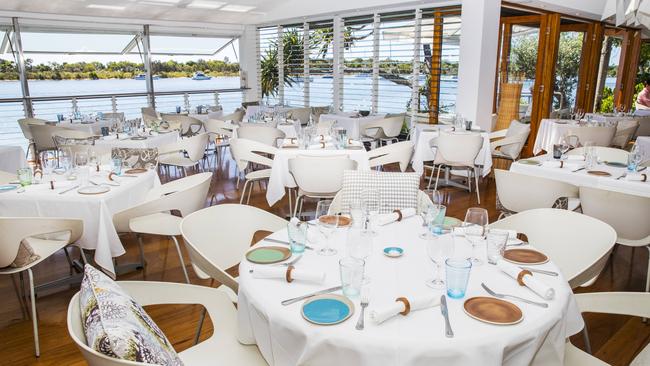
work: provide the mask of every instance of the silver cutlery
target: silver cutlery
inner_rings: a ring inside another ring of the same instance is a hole
[[[506,243],[506,247],[517,246],[529,245],[529,243],[525,241],[521,241],[517,243],[507,244]]]
[[[290,246],[290,243],[287,241],[280,240],[271,238],[264,238],[263,241],[266,241],[279,244],[288,245]],[[313,250],[313,247],[309,246],[310,245],[305,245],[305,249],[309,250]]]
[[[575,172],[573,173],[586,169],[585,167],[582,167],[575,170],[572,170],[572,172]]]
[[[286,306],[300,301],[308,298],[341,290],[343,286],[337,286],[330,288],[311,293],[282,301],[281,304]]]
[[[641,172],[647,169],[647,166],[642,168],[636,171],[638,172],[636,173]]]
[[[543,274],[551,276],[557,276],[560,275],[556,272],[544,270],[528,267],[526,267],[520,266],[521,269],[527,270],[531,272]]]
[[[362,296],[360,304],[361,308],[361,313],[360,313],[358,321],[355,327],[355,329],[359,330],[363,330],[364,328],[364,322],[365,310],[368,305],[369,305],[369,300],[366,294],[362,295]]]
[[[74,185],[76,186],[72,186],[72,187],[58,193],[60,194],[64,194],[75,189],[79,188],[79,185]]]
[[[497,293],[493,291],[484,284],[486,283],[481,283],[481,285],[491,296],[502,299],[507,298],[520,301],[522,302],[541,307],[546,308],[548,307],[548,304],[546,303],[537,302],[519,297],[517,296],[506,294]]]
[[[619,180],[626,177],[627,175],[627,173],[623,173],[623,174],[616,178],[616,180]]]
[[[295,257],[295,258],[288,262],[280,263],[274,265],[277,266],[288,266],[286,267],[293,265],[299,261],[302,257],[302,255],[299,255]]]
[[[444,317],[445,321],[445,336],[448,338],[453,338],[454,334],[449,320],[448,309],[447,303],[445,295],[441,295],[440,302],[440,308],[441,312]]]

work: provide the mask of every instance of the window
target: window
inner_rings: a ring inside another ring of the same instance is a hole
[[[305,102],[304,93],[305,83],[309,84],[309,80],[305,80],[304,75],[304,34],[302,25],[293,25],[291,26],[284,26],[282,31],[284,48],[283,52],[284,58],[284,103],[289,106],[300,107],[304,106]]]
[[[259,63],[258,84],[260,89],[259,94],[264,101],[269,104],[277,104],[280,100],[278,94],[279,90],[278,83],[278,50],[277,46],[278,42],[278,27],[266,27],[258,29],[258,42],[257,46]]]
[[[334,75],[333,24],[332,20],[309,23],[309,45],[308,54],[309,86],[309,106],[328,106],[333,104],[333,79]]]
[[[372,14],[358,17],[344,19],[343,50],[343,59],[342,88],[343,100],[342,104],[343,110],[349,111],[354,110],[366,110],[370,111],[372,107],[373,89],[373,39],[374,35]]]

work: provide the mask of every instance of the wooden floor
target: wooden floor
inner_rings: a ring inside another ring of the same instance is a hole
[[[68,335],[66,323],[67,304],[78,288],[60,288],[38,296],[37,303],[41,345],[41,357],[37,359],[34,355],[31,321],[22,309],[15,288],[19,282],[12,283],[11,277],[3,275],[0,279],[0,290],[3,295],[0,301],[0,365],[85,365],[82,357]],[[627,365],[650,340],[650,326],[642,322],[640,318],[607,315],[587,314],[586,318],[590,334],[592,347],[597,357],[613,365]],[[643,291],[649,252],[644,247],[634,251],[623,246],[616,250],[613,260],[593,286],[577,290],[581,292],[610,291]],[[138,280],[183,282],[183,277],[177,254],[171,241],[149,236],[145,241],[146,270],[120,276],[119,280]],[[191,345],[201,309],[198,305],[146,307],[149,313],[165,332],[177,351],[182,351]],[[226,158],[220,168],[215,170],[210,192],[216,195],[215,204],[230,202],[239,202],[239,192],[236,187],[235,166],[233,161]],[[67,275],[69,271],[65,255],[61,252],[38,265],[34,270],[37,285]],[[449,215],[462,219],[467,208],[477,206],[475,195],[453,188],[443,189]],[[484,179],[481,184],[481,206],[489,210],[491,221],[496,220],[494,180]],[[284,200],[272,207],[268,206],[263,192],[257,184],[250,204],[283,216],[288,214],[288,201]],[[137,261],[137,249],[134,238],[127,237],[123,240],[128,253],[120,261]],[[210,285],[209,281],[198,280],[188,265],[191,280],[195,284]],[[213,329],[207,321],[201,338],[207,338]],[[582,346],[582,337],[573,338],[575,344]],[[213,234],[218,241],[219,232]]]

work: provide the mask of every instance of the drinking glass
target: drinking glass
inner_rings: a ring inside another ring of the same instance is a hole
[[[368,189],[361,192],[361,197],[362,209],[365,216],[364,229],[370,231],[374,236],[376,233],[374,230],[374,226],[376,219],[380,212],[381,204],[381,199],[379,191],[374,189]]]
[[[637,144],[635,143],[632,148],[629,154],[628,155],[627,168],[628,172],[634,172],[638,169],[638,165],[640,164],[642,159],[642,155],[639,148]]]
[[[462,226],[466,237],[472,244],[472,256],[470,259],[475,266],[482,264],[482,260],[477,257],[476,253],[479,246],[484,239],[486,230],[488,223],[488,213],[486,209],[475,207],[468,209]]]
[[[486,251],[488,263],[492,264],[496,264],[499,259],[503,257],[507,242],[508,238],[508,232],[504,230],[499,230],[491,229],[493,230],[488,230],[486,242]]]
[[[340,275],[343,294],[349,298],[355,298],[359,296],[363,282],[363,276],[365,264],[364,260],[351,257],[346,257],[339,260]]]
[[[350,228],[348,231],[346,241],[346,246],[347,256],[366,261],[368,257],[372,254],[373,240],[373,236],[367,231],[357,228]],[[370,282],[370,277],[364,274],[363,282],[366,284]]]
[[[89,157],[87,151],[77,151],[75,154],[75,165],[78,172],[79,177],[81,186],[85,186],[88,185],[89,175],[89,170],[88,165]]]
[[[444,228],[444,224],[446,213],[446,206],[438,204],[433,206],[430,208],[431,212],[431,221],[429,221],[429,226],[428,228],[430,233],[434,235],[439,235],[443,234]]]
[[[329,243],[331,235],[339,225],[339,215],[328,215],[329,210],[332,202],[331,200],[324,200],[318,202],[316,210],[317,224],[320,231],[323,236],[324,244],[322,248],[318,251],[318,255],[329,256],[336,254],[337,250],[330,247]]]
[[[426,246],[428,258],[434,263],[434,273],[432,278],[425,281],[426,285],[435,289],[439,289],[444,286],[445,282],[442,278],[440,269],[443,262],[454,254],[454,242],[448,237],[443,237],[431,236],[428,240]]]
[[[466,292],[468,282],[472,266],[472,262],[467,259],[449,258],[445,261],[446,265],[446,279],[447,295],[451,298],[456,299],[460,299],[464,297]]]
[[[27,186],[32,184],[32,179],[33,175],[32,170],[30,167],[24,167],[26,168],[21,168],[17,170],[17,175],[20,185],[23,187]]]
[[[294,224],[290,222],[287,226],[289,240],[291,252],[294,254],[304,253],[307,239],[307,223],[300,223]]]
[[[122,159],[118,158],[113,158],[111,161],[111,172],[117,175],[121,175],[122,167]]]
[[[350,202],[349,209],[349,213],[352,220],[352,226],[360,229],[363,225],[364,217],[361,201],[360,199],[354,199]]]
[[[58,163],[60,168],[62,169],[63,173],[66,173],[72,168],[73,164],[73,159],[71,150],[69,148],[65,147],[60,149],[59,150],[57,154],[58,156]]]

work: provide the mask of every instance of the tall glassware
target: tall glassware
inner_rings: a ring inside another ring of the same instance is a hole
[[[337,253],[336,249],[330,247],[330,238],[332,234],[339,225],[339,215],[328,215],[332,200],[324,200],[318,202],[316,210],[317,224],[320,231],[323,236],[324,243],[322,247],[318,252],[319,255],[330,256]]]
[[[439,237],[431,235],[428,240],[426,246],[428,258],[431,260],[434,265],[434,273],[432,278],[425,281],[426,285],[432,288],[437,289],[444,288],[445,282],[442,278],[440,269],[447,259],[454,255],[454,243],[451,237]]]
[[[381,205],[381,197],[379,191],[375,189],[368,189],[361,192],[361,197],[362,209],[364,213],[365,217],[365,221],[363,225],[363,229],[370,231],[374,236],[376,233],[374,229],[377,217],[380,213]]]
[[[469,240],[472,245],[472,257],[470,258],[474,266],[480,265],[482,264],[482,260],[476,256],[480,245],[484,242],[488,221],[488,213],[486,209],[475,207],[468,209],[463,224],[463,230],[467,239]]]

